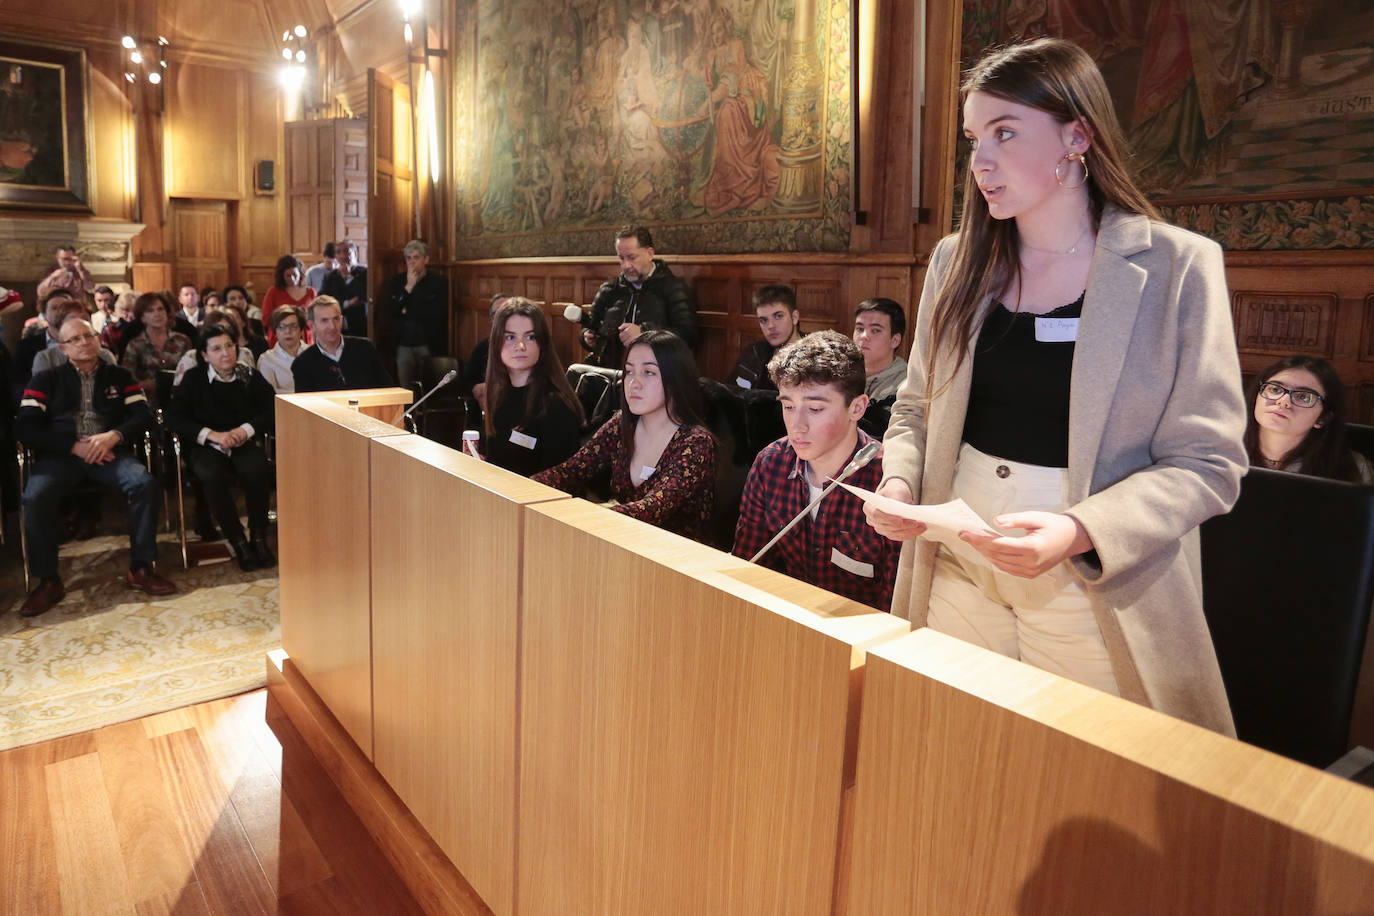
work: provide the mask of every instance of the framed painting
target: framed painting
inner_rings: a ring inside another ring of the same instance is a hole
[[[87,117],[87,63],[84,50],[75,47],[37,44],[0,36],[0,207],[89,211]]]

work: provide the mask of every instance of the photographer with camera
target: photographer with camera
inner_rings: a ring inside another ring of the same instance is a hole
[[[583,319],[582,343],[592,354],[588,361],[604,367],[619,368],[624,359],[625,347],[643,332],[650,330],[671,330],[690,347],[694,347],[697,339],[697,305],[695,295],[683,280],[675,275],[661,259],[655,259],[652,236],[646,227],[628,226],[617,232],[615,244],[622,272],[616,278],[603,284],[595,297],[590,314]]]

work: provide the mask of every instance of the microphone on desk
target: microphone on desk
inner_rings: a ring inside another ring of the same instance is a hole
[[[403,414],[403,421],[413,425],[412,414],[422,403],[438,391],[452,382],[457,377],[458,373],[456,369],[450,369],[433,388],[410,406]]]
[[[872,441],[860,449],[838,475],[799,513],[750,559],[750,563],[755,563],[804,517],[828,495],[840,482],[870,463],[881,448],[880,442]]]

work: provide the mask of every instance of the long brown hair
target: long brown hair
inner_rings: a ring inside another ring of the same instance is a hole
[[[1266,466],[1259,444],[1259,427],[1255,414],[1260,388],[1282,370],[1295,369],[1308,371],[1318,379],[1323,390],[1321,407],[1323,426],[1311,428],[1302,442],[1281,457],[1279,469],[1286,470],[1298,465],[1302,474],[1333,479],[1359,482],[1360,471],[1346,442],[1346,420],[1345,386],[1333,366],[1324,359],[1302,355],[1292,355],[1269,365],[1256,375],[1248,390],[1248,415],[1244,441],[1252,466]]]
[[[655,329],[642,332],[628,344],[621,362],[620,403],[622,445],[629,454],[633,454],[634,436],[639,417],[630,410],[624,387],[623,378],[630,353],[638,345],[649,347],[657,364],[665,398],[665,406],[669,419],[678,426],[708,428],[704,416],[703,401],[697,369],[692,351],[678,335],[668,330]]]
[[[530,319],[539,349],[539,359],[532,371],[526,390],[524,412],[519,425],[524,426],[546,411],[552,398],[561,398],[578,419],[579,424],[586,422],[582,406],[567,381],[565,371],[553,345],[547,318],[538,304],[524,297],[512,297],[505,300],[494,312],[489,340],[489,352],[486,377],[487,410],[485,416],[486,433],[489,437],[496,435],[495,416],[507,389],[511,387],[509,372],[501,358],[506,325],[512,317],[523,316]]]
[[[1088,195],[1094,230],[1098,227],[1106,203],[1156,219],[1157,212],[1133,182],[1126,168],[1127,149],[1104,79],[1091,57],[1072,41],[1044,38],[989,51],[966,75],[960,90],[961,103],[974,91],[1041,110],[1062,124],[1080,121],[1091,131]],[[1019,241],[1015,219],[994,220],[970,170],[966,170],[961,221],[949,267],[933,301],[927,359],[927,399],[934,397],[935,364],[941,356],[953,355],[952,377],[962,365],[974,333],[979,307],[985,300],[1006,290],[1019,263]]]

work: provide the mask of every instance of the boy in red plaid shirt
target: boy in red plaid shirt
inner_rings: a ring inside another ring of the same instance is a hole
[[[853,341],[832,329],[811,334],[779,351],[768,364],[768,372],[778,388],[788,435],[766,447],[758,454],[745,485],[733,549],[735,555],[748,559],[817,496],[833,476],[839,474],[858,449],[873,439],[857,427],[868,405],[864,359]],[[760,560],[761,564],[878,609],[889,611],[901,544],[877,533],[865,520],[862,500],[837,487]],[[883,478],[881,450],[878,456],[845,481],[873,491]]]

